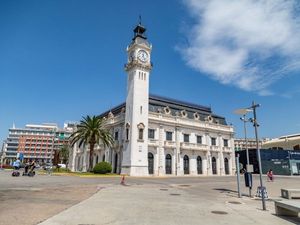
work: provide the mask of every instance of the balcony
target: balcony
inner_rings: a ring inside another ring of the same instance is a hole
[[[230,147],[222,147],[223,151],[227,152],[231,152],[232,151]]]
[[[218,146],[210,146],[210,150],[213,151],[220,151],[220,147]]]
[[[118,148],[122,146],[122,142],[121,142],[117,140],[115,140],[113,146],[113,148]]]
[[[193,143],[185,142],[181,142],[180,145],[182,149],[193,150],[204,151],[208,151],[208,146],[203,144]]]
[[[158,140],[154,139],[148,139],[148,145],[151,146],[155,146],[155,147],[159,146],[159,144]]]
[[[165,147],[174,148],[176,147],[176,142],[172,141],[165,141],[164,143]]]

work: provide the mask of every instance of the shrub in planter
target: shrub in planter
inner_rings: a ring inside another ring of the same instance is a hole
[[[112,170],[112,165],[111,167],[110,163],[106,162],[101,162],[97,164],[96,164],[94,168],[93,167],[93,171],[94,173],[103,174],[110,173]]]

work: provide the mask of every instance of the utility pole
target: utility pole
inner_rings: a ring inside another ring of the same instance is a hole
[[[259,165],[260,181],[260,188],[262,199],[262,204],[263,210],[266,210],[266,204],[265,199],[266,187],[263,186],[262,175],[261,157],[260,152],[259,145],[258,134],[258,130],[257,128],[258,126],[256,114],[256,108],[260,106],[259,104],[255,104],[255,103],[253,100],[251,108],[253,109],[253,122],[255,130],[256,143],[257,153],[258,161]]]

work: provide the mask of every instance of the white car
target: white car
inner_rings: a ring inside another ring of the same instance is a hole
[[[57,165],[61,168],[66,168],[66,164],[59,164]]]

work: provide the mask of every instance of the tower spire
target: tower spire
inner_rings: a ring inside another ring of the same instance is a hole
[[[134,35],[133,40],[134,40],[138,37],[145,39],[147,39],[147,37],[145,35],[146,28],[142,25],[142,22],[141,15],[139,15],[139,20],[138,24],[133,31],[134,31]]]

